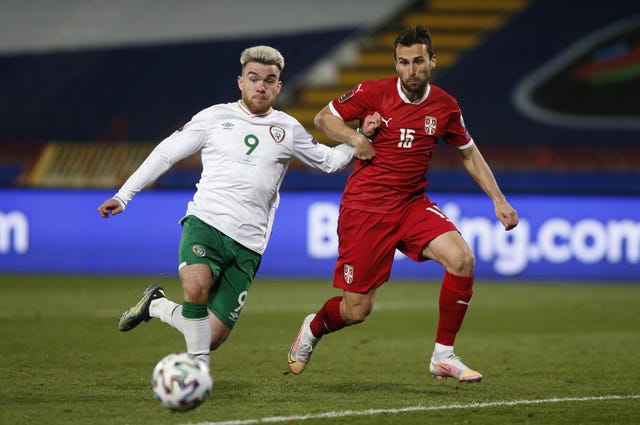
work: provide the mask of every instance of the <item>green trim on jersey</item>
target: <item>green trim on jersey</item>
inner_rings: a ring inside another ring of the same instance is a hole
[[[250,286],[261,262],[261,255],[241,245],[231,238],[194,216],[189,215],[182,220],[183,229],[179,247],[179,265],[205,264],[210,267],[214,282],[209,294],[207,306],[219,320],[232,329],[237,321],[246,300]]]

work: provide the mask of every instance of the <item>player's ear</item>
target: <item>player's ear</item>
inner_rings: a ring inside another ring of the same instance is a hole
[[[238,87],[240,91],[244,91],[243,90],[242,84],[243,78],[240,74],[237,78]]]
[[[433,54],[430,59],[432,69],[436,67],[437,59],[436,55],[434,54]]]

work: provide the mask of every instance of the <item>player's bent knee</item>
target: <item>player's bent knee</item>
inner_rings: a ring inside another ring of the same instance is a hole
[[[367,316],[371,313],[373,306],[373,301],[375,293],[375,289],[366,294],[345,293],[344,297],[341,303],[340,312],[343,319],[347,325],[357,324],[363,322]]]
[[[475,263],[475,257],[473,252],[469,251],[463,253],[459,255],[451,262],[447,268],[450,272],[456,275],[463,276],[469,276],[474,273]]]
[[[361,308],[350,309],[350,310],[346,312],[346,318],[344,318],[345,322],[350,325],[355,324],[362,323],[371,312],[371,308],[359,309]]]
[[[476,260],[474,254],[470,251],[464,255],[461,260],[461,267],[472,272],[475,267]]]
[[[200,304],[205,304],[208,299],[208,289],[197,285],[183,285],[183,296],[184,300],[190,302]]]

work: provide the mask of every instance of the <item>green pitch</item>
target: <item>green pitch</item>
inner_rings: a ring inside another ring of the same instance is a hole
[[[303,318],[336,292],[327,281],[279,281],[259,279],[255,282],[238,325],[227,343],[211,356],[214,381],[213,398],[192,412],[174,414],[156,403],[149,388],[150,374],[156,362],[170,352],[185,351],[182,335],[155,319],[126,334],[115,329],[122,310],[136,302],[149,279],[136,277],[104,277],[0,276],[0,424],[215,424],[301,423],[311,425],[356,424],[622,424],[639,423],[640,403],[640,285],[544,284],[476,282],[474,297],[457,344],[457,352],[467,364],[485,374],[481,384],[462,385],[452,380],[437,382],[427,373],[427,360],[432,349],[437,313],[438,283],[391,282],[380,289],[373,315],[364,323],[323,338],[305,372],[298,377],[286,373],[286,354]],[[174,278],[153,279],[164,286],[169,297],[180,300],[179,284]]]

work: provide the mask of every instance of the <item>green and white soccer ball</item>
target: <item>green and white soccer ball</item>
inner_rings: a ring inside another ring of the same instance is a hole
[[[151,383],[153,394],[161,404],[174,411],[187,411],[195,408],[204,402],[211,394],[213,382],[208,365],[187,353],[174,353],[166,356],[158,362],[153,371]]]

